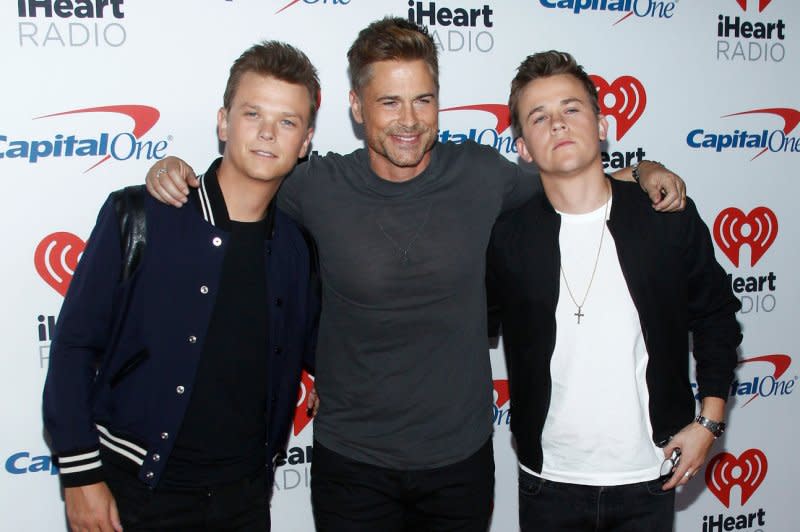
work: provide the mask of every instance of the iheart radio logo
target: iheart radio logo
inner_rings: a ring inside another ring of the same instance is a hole
[[[314,379],[308,374],[306,370],[302,370],[298,393],[298,400],[296,405],[293,423],[293,433],[295,437],[308,425],[313,418],[308,413],[306,406],[308,395],[314,386]]]
[[[55,232],[45,237],[38,245],[34,254],[34,262],[36,270],[45,282],[63,296],[65,296],[78,262],[85,247],[85,243],[80,237],[68,232]]]
[[[617,78],[611,85],[602,77],[598,75],[591,75],[590,77],[597,88],[600,111],[603,115],[614,117],[616,124],[616,140],[618,141],[625,135],[641,116],[645,109],[647,101],[645,88],[641,82],[632,76],[627,75]]]
[[[761,12],[770,4],[772,0],[759,0],[758,5],[758,11]],[[736,1],[743,11],[747,11],[748,0],[736,0]]]
[[[502,408],[510,399],[508,380],[493,380],[494,396],[494,401],[497,408]]]
[[[748,244],[751,251],[751,267],[757,263],[776,239],[778,232],[778,220],[773,211],[766,207],[760,206],[752,210],[746,215],[740,209],[733,207],[727,208],[720,213],[715,220],[713,228],[714,238],[719,247],[736,267],[739,267],[739,251],[742,245]]]
[[[767,457],[760,449],[750,449],[743,452],[738,459],[730,453],[724,452],[717,455],[711,459],[706,468],[705,477],[706,484],[711,492],[728,508],[730,507],[730,492],[733,486],[738,485],[741,491],[741,506],[746,503],[763,481],[767,473]]]

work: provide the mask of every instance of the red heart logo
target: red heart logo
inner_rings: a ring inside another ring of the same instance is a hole
[[[602,77],[598,75],[590,75],[598,91],[598,101],[600,112],[604,115],[614,117],[616,124],[616,141],[620,140],[642,115],[645,109],[647,100],[643,84],[637,79],[628,75],[619,77],[611,85]],[[608,95],[613,96],[613,102],[609,105],[606,101]]]
[[[314,379],[308,374],[306,370],[302,370],[300,383],[298,392],[298,396],[293,423],[293,434],[296,436],[309,424],[312,419],[308,414],[306,403],[308,394],[314,387]]]
[[[751,267],[755,265],[766,252],[775,240],[778,232],[778,221],[776,215],[768,208],[761,206],[754,209],[746,216],[740,209],[732,207],[722,211],[715,220],[713,230],[714,238],[720,248],[735,266],[739,267],[739,249],[744,244],[749,244],[751,252]]]
[[[760,13],[770,4],[772,0],[759,0],[759,4],[758,9]],[[736,0],[742,10],[747,11],[747,6],[748,0]]]
[[[498,408],[502,408],[510,399],[510,394],[509,389],[508,380],[494,380],[493,383],[495,404]]]
[[[705,481],[709,489],[726,507],[730,508],[730,490],[735,485],[739,485],[741,492],[741,506],[745,504],[763,481],[767,473],[767,457],[760,449],[750,449],[743,452],[738,459],[730,453],[724,452],[717,455],[709,461],[705,473]]]
[[[65,296],[76,267],[85,247],[85,243],[80,237],[68,232],[55,232],[45,237],[38,245],[35,251],[34,258],[35,267],[42,279],[60,294]]]

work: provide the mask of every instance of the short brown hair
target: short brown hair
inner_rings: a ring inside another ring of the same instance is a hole
[[[232,102],[242,76],[248,72],[271,77],[289,83],[304,86],[308,91],[311,103],[308,126],[313,128],[320,100],[320,85],[316,68],[302,51],[288,44],[277,41],[263,41],[246,50],[232,65],[223,98],[223,104],[226,110],[230,110]]]
[[[573,56],[566,52],[552,50],[529,55],[519,66],[516,75],[512,81],[509,99],[509,106],[511,115],[512,127],[516,136],[522,136],[522,127],[518,113],[519,99],[522,91],[529,83],[537,79],[564,74],[574,76],[583,84],[587,92],[591,106],[596,114],[600,113],[596,86],[580,64],[579,66]]]
[[[347,53],[349,65],[348,71],[352,90],[359,92],[369,81],[372,74],[371,65],[376,62],[390,60],[424,60],[428,66],[435,82],[437,90],[439,89],[437,48],[427,29],[405,19],[397,17],[386,17],[372,23],[361,31]]]

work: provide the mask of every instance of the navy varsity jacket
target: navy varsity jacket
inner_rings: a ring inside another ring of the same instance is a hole
[[[217,292],[228,234],[214,225],[206,184],[208,175],[215,171],[218,161],[214,163],[185,208],[178,209],[159,203],[145,193],[146,245],[135,272],[124,280],[120,221],[110,198],[103,206],[65,298],[52,342],[43,403],[45,424],[65,487],[90,484],[104,479],[99,447],[138,466],[138,478],[152,488],[159,482],[187,408]],[[265,463],[271,468],[274,456],[284,448],[296,401],[301,365],[312,362],[319,306],[318,293],[312,285],[308,246],[299,227],[282,212],[276,209],[272,234],[264,245],[269,311],[268,333],[263,355],[269,358],[269,369],[263,380],[268,389],[265,417],[267,432]]]

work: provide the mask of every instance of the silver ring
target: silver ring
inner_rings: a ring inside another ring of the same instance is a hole
[[[688,470],[684,475],[684,477],[690,477],[691,475],[691,474]]]
[[[167,174],[167,169],[165,168],[159,168],[156,173],[155,175],[156,179],[160,178],[162,175]]]

